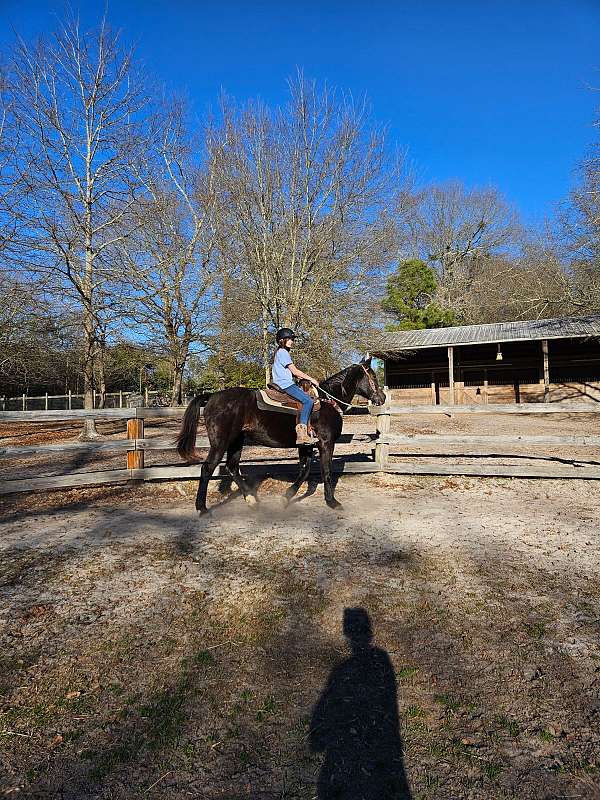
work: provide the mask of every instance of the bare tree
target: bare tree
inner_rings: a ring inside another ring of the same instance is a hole
[[[122,47],[118,33],[112,32],[104,20],[97,31],[83,34],[76,20],[64,25],[47,41],[41,41],[31,47],[19,39],[13,63],[12,90],[15,112],[21,131],[20,167],[27,191],[26,218],[27,239],[23,242],[23,257],[29,256],[29,269],[47,276],[47,285],[57,293],[68,293],[80,307],[84,348],[83,370],[86,408],[93,406],[94,365],[103,284],[109,279],[109,260],[104,258],[108,250],[128,235],[125,222],[140,190],[133,177],[132,165],[147,146],[144,116],[148,101],[144,80],[134,66],[132,50]],[[94,435],[93,423],[84,426],[84,435]]]
[[[221,253],[227,269],[238,271],[252,289],[260,315],[263,365],[268,378],[270,328],[286,324],[311,333],[330,320],[335,337],[335,317],[360,295],[366,300],[368,287],[386,264],[392,252],[393,228],[389,214],[394,176],[387,162],[383,132],[369,126],[367,109],[326,90],[321,91],[300,76],[292,85],[289,106],[272,111],[257,101],[239,110],[224,101],[221,122],[208,129],[207,144],[220,201],[219,224]]]
[[[131,288],[130,303],[132,317],[148,331],[153,342],[168,357],[173,376],[171,405],[182,403],[182,384],[184,369],[193,344],[207,340],[216,273],[215,192],[213,175],[193,160],[191,140],[184,124],[184,112],[180,105],[174,104],[167,112],[159,127],[162,134],[156,153],[148,152],[140,164],[138,173],[146,194],[131,212],[137,233],[120,244],[119,256],[124,266],[125,279]]]
[[[19,128],[14,116],[14,103],[11,93],[6,69],[0,65],[0,267],[10,260],[9,254],[17,238],[21,222],[19,211],[19,205],[22,199],[22,184],[17,166],[16,155],[19,144]]]
[[[400,220],[404,243],[403,248],[407,257],[417,256],[430,263],[436,268],[441,285],[449,296],[455,290],[461,291],[470,281],[478,263],[492,256],[501,256],[510,252],[521,241],[522,231],[516,214],[494,187],[468,190],[457,181],[444,184],[428,186],[419,191],[404,208]]]
[[[518,257],[507,257],[493,256],[479,261],[473,270],[471,279],[461,292],[454,290],[452,298],[452,308],[464,324],[477,324],[525,319],[541,319],[571,313],[572,307],[567,298],[570,284],[569,277],[556,253],[530,242]],[[441,301],[445,299],[442,290],[437,293]]]
[[[578,184],[571,193],[569,200],[563,207],[559,216],[559,222],[564,255],[569,266],[570,278],[567,289],[566,298],[576,313],[600,313],[600,142],[596,142],[591,151],[578,167]],[[600,117],[594,123],[595,128],[600,128]]]

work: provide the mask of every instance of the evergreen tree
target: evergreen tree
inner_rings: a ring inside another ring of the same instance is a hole
[[[388,278],[386,296],[381,304],[385,311],[397,317],[399,321],[386,327],[389,330],[406,330],[445,327],[458,324],[455,313],[438,305],[434,300],[437,284],[436,272],[421,259],[408,259],[400,262],[397,271]]]

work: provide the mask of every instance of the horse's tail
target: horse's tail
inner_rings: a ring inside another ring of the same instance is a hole
[[[194,460],[201,460],[201,455],[195,450],[198,421],[201,415],[202,405],[202,398],[197,395],[189,404],[185,412],[181,428],[178,436],[176,449],[181,458],[187,461]]]

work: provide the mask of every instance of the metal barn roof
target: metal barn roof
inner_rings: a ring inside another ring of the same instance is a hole
[[[462,326],[432,329],[385,332],[373,344],[372,351],[375,356],[387,356],[407,350],[443,347],[454,345],[485,344],[525,340],[533,340],[586,337],[600,337],[600,315],[592,315],[584,317],[575,317]]]

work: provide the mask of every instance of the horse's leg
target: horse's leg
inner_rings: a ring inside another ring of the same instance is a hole
[[[201,473],[196,499],[195,505],[197,512],[201,515],[207,512],[206,499],[208,484],[212,474],[224,455],[226,444],[211,445],[207,458],[202,464]]]
[[[255,505],[257,501],[252,491],[241,474],[239,468],[240,460],[244,443],[244,434],[242,433],[228,446],[227,453],[226,467],[229,473],[242,492],[245,500],[248,505]]]
[[[298,476],[294,482],[285,493],[285,499],[289,502],[297,493],[300,487],[308,477],[310,470],[313,449],[312,446],[302,446],[298,448],[299,452],[299,464],[300,470]]]
[[[321,464],[321,471],[324,487],[325,501],[330,508],[340,508],[342,504],[335,499],[333,489],[331,477],[331,468],[334,443],[326,441],[324,442],[320,440],[318,444]]]

